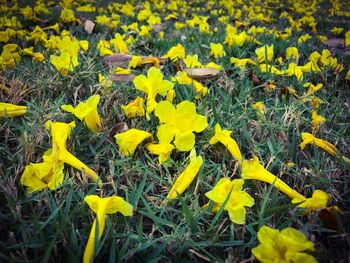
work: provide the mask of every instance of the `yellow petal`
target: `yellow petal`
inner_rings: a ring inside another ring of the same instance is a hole
[[[127,131],[122,133],[120,133],[115,135],[116,143],[118,144],[120,153],[125,156],[132,156],[134,153],[137,147],[140,143],[146,139],[151,138],[149,139],[153,140],[153,138],[151,134],[145,131],[140,130],[136,129],[131,129]]]

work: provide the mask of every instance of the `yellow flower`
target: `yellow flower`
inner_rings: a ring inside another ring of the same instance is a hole
[[[100,73],[98,75],[98,80],[102,87],[107,89],[108,88],[112,86],[113,82],[112,80],[108,79],[105,77]]]
[[[299,55],[298,49],[295,47],[288,47],[286,51],[286,59],[288,59],[297,60]]]
[[[62,184],[64,177],[63,169],[64,167],[64,163],[60,161],[56,162],[53,159],[52,152],[51,148],[44,153],[43,158],[43,163],[31,163],[27,165],[21,177],[21,183],[29,188],[26,189],[29,194],[35,191],[39,191],[47,187],[51,190],[54,190]]]
[[[298,42],[299,45],[305,42],[310,39],[311,39],[311,36],[309,34],[305,34],[299,37],[297,42]]]
[[[175,83],[165,80],[163,80],[163,76],[161,70],[152,66],[148,71],[147,76],[142,75],[136,76],[133,82],[136,88],[137,89],[142,91],[147,94],[147,113],[152,113],[157,104],[156,99],[157,94],[165,96],[169,90],[173,89]]]
[[[159,144],[155,144],[151,143],[147,145],[146,146],[147,150],[153,154],[156,155],[158,155],[158,159],[160,163],[161,164],[166,163],[169,159],[171,154],[175,147],[171,144],[167,143],[162,143],[160,142]]]
[[[266,107],[264,103],[260,101],[257,102],[252,105],[252,106],[253,109],[257,110],[257,114],[258,116],[262,116],[264,115],[266,111]]]
[[[311,124],[313,128],[318,129],[326,120],[326,118],[320,115],[318,115],[316,111],[312,111],[312,119]]]
[[[132,156],[134,153],[137,147],[140,143],[146,139],[154,140],[151,134],[145,131],[140,130],[136,129],[130,129],[125,132],[121,133],[115,135],[116,143],[118,144],[120,153],[125,156]]]
[[[196,93],[195,99],[196,97],[196,99],[200,99],[204,97],[205,97],[208,92],[208,88],[205,87],[201,82],[194,80],[193,81],[193,86]]]
[[[13,104],[8,103],[0,102],[0,117],[15,117],[24,115],[27,111],[27,107],[25,106],[21,106]]]
[[[210,46],[211,50],[209,55],[212,56],[214,56],[216,58],[220,58],[224,56],[225,56],[226,53],[225,53],[223,45],[220,43],[210,43]]]
[[[84,122],[87,127],[92,131],[93,131],[97,132],[101,130],[101,123],[99,115],[98,116],[97,105],[98,105],[100,100],[100,96],[98,95],[94,95],[90,97],[84,102],[80,102],[75,108],[71,105],[63,105],[62,104],[61,109],[65,111],[73,114],[79,119]]]
[[[178,71],[176,74],[176,76],[172,78],[172,81],[176,81],[180,84],[185,85],[189,85],[193,83],[193,79],[189,77],[187,73],[183,71]]]
[[[192,55],[194,56],[188,55],[183,59],[183,61],[185,64],[187,68],[191,68],[202,67],[202,65],[199,61],[198,59],[198,55]]]
[[[322,56],[321,54],[320,60],[319,60],[323,67],[327,67],[336,68],[338,64],[337,62],[337,58],[332,57],[332,56],[329,50],[325,49],[322,50]]]
[[[350,46],[350,30],[346,32],[345,35],[345,46]]]
[[[69,9],[66,8],[62,9],[59,20],[65,23],[68,23],[77,21],[78,23],[79,19],[76,18],[75,15],[74,11],[70,9]]]
[[[252,253],[260,262],[265,263],[281,262],[286,263],[317,263],[316,259],[312,256],[304,252],[307,250],[314,251],[314,244],[310,241],[308,241],[306,236],[301,232],[293,228],[289,227],[281,231],[267,227],[268,226],[262,226],[259,230],[257,235],[260,242],[258,246],[252,249]]]
[[[340,35],[344,30],[344,28],[334,27],[331,29],[331,32],[335,35]]]
[[[273,59],[274,53],[274,45],[270,45],[270,46],[265,45],[261,47],[256,49],[255,52],[257,56],[258,62],[259,63],[266,63],[266,61],[269,62]],[[274,73],[273,71],[272,73]]]
[[[209,62],[209,63],[205,65],[205,67],[210,68],[214,68],[218,70],[221,70],[223,68],[221,66],[213,62]]]
[[[118,33],[116,33],[115,36],[116,37],[109,42],[114,46],[115,50],[121,54],[127,54],[129,52],[128,49],[127,45],[124,40],[122,36]]]
[[[196,113],[196,107],[194,103],[186,100],[176,105],[176,109],[169,101],[163,101],[158,104],[155,109],[155,114],[159,119],[160,125],[157,132],[157,136],[160,141],[164,143],[170,143],[175,136],[174,144],[179,151],[190,151],[194,147],[195,143],[195,136],[193,132],[200,132],[204,130],[208,125],[206,117]]]
[[[176,61],[178,59],[183,59],[185,56],[185,51],[184,47],[180,44],[176,45],[178,46],[174,46],[170,48],[170,49],[164,57],[165,58],[169,58],[174,61]]]
[[[303,81],[303,68],[302,66],[298,66],[298,65],[294,63],[290,63],[288,66],[288,69],[284,72],[288,75],[286,76],[296,76],[297,80],[301,81],[302,79]]]
[[[177,196],[182,194],[188,187],[192,182],[198,173],[200,168],[203,164],[203,160],[201,156],[197,157],[195,149],[193,148],[190,153],[190,162],[189,164],[182,173],[178,176],[173,185],[168,195],[167,194],[167,198],[172,199],[177,197]]]
[[[246,64],[248,64],[252,65],[257,66],[257,63],[252,60],[253,59],[246,58],[240,59],[233,57],[231,57],[230,60],[231,63],[234,64],[239,67],[244,68],[246,67]]]
[[[75,67],[79,64],[77,56],[73,56],[73,57],[68,53],[64,52],[59,56],[51,55],[50,58],[51,63],[55,66],[55,67],[63,76],[67,76],[68,75],[68,71],[73,71]]]
[[[298,198],[302,200],[305,200],[306,198],[291,188],[285,183],[274,175],[268,171],[259,163],[259,160],[255,155],[254,158],[250,160],[244,160],[242,166],[242,172],[241,177],[246,180],[250,179],[255,180],[262,181],[271,184],[276,188],[291,198],[291,199]]]
[[[303,87],[308,88],[307,95],[310,95],[322,89],[323,88],[323,84],[321,83],[317,84],[316,86],[311,83],[308,82],[304,84]]]
[[[328,194],[321,190],[315,190],[312,195],[312,197],[305,199],[307,200],[303,199],[296,198],[292,199],[292,203],[295,204],[299,204],[298,207],[303,208],[305,209],[305,213],[307,214],[313,211],[316,211],[327,208],[327,205],[331,198]]]
[[[122,198],[118,196],[107,197],[105,198],[101,198],[96,195],[89,195],[84,198],[85,202],[89,205],[90,209],[96,213],[97,217],[94,221],[92,226],[87,244],[84,252],[83,261],[85,263],[89,263],[93,262],[95,244],[95,240],[100,239],[104,231],[105,225],[105,219],[107,214],[112,214],[118,212],[125,216],[132,216],[133,212],[133,206]],[[95,236],[96,232],[96,227],[98,221],[98,237]]]
[[[237,143],[231,136],[232,131],[228,130],[222,130],[220,124],[216,124],[215,127],[215,132],[214,136],[210,139],[209,143],[212,145],[217,143],[218,142],[222,143],[229,151],[235,159],[239,161],[240,164],[242,164],[242,156],[239,147]]]
[[[8,68],[13,68],[17,65],[16,64],[21,58],[18,52],[17,51],[18,47],[17,44],[7,44],[3,46],[3,49],[0,58],[2,58],[3,62],[6,66]]]
[[[131,70],[127,68],[118,67],[114,69],[114,73],[117,74],[126,75],[124,74],[128,75],[131,74]]]
[[[337,154],[337,150],[335,146],[327,141],[314,137],[313,135],[309,133],[304,132],[301,134],[303,141],[300,145],[299,145],[302,151],[306,146],[306,145],[311,144],[315,145],[323,149],[333,156],[334,156]]]
[[[240,224],[245,224],[246,212],[245,207],[252,207],[254,204],[254,199],[246,192],[242,190],[244,182],[244,179],[235,179],[231,181],[227,178],[222,178],[214,187],[213,189],[205,194],[207,198],[214,202],[213,212],[217,212],[227,199],[228,197],[228,200],[224,208],[225,211],[228,211],[230,219],[233,223]]]
[[[70,135],[71,131],[75,126],[75,122],[74,121],[68,124],[60,122],[53,122],[49,120],[45,125],[47,130],[51,131],[52,145],[52,155],[53,161],[57,163],[59,161],[63,162],[81,171],[84,171],[95,183],[96,181],[101,188],[102,182],[96,173],[82,162],[69,152],[66,148],[66,141]]]
[[[132,56],[131,61],[130,59],[129,66],[130,68],[134,68],[138,67],[142,65],[142,58],[139,56]]]
[[[143,107],[144,99],[138,96],[137,97],[134,101],[133,101],[129,103],[129,104],[125,106],[121,106],[127,118],[131,119],[132,118],[145,116],[145,111]]]
[[[345,77],[346,80],[350,80],[350,69],[349,69]]]

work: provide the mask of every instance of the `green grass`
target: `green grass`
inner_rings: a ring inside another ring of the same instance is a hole
[[[129,128],[138,128],[156,134],[158,120],[153,114],[148,122],[145,118],[127,120],[120,106],[143,94],[135,89],[133,83],[116,83],[106,92],[98,83],[98,73],[108,74],[109,70],[104,68],[96,46],[100,38],[111,39],[116,32],[122,33],[121,27],[111,31],[99,25],[92,35],[86,35],[82,25],[60,23],[61,29],[67,29],[80,40],[87,39],[90,44],[89,51],[79,55],[79,66],[65,78],[49,62],[50,53],[38,45],[35,50],[42,51],[46,58],[46,63],[35,63],[24,57],[14,69],[4,71],[3,76],[6,81],[13,79],[21,83],[23,95],[12,95],[0,90],[0,101],[13,102],[30,107],[26,115],[16,119],[2,118],[0,123],[0,262],[80,262],[95,216],[84,201],[85,195],[96,194],[103,196],[120,195],[134,206],[134,215],[128,219],[119,214],[107,216],[105,231],[95,250],[95,262],[208,262],[238,262],[251,257],[251,249],[259,244],[256,235],[260,226],[267,225],[280,229],[291,226],[303,231],[316,245],[315,257],[322,262],[345,262],[349,249],[349,169],[335,158],[315,147],[310,147],[302,152],[298,146],[303,131],[311,132],[311,106],[296,98],[280,96],[281,87],[293,86],[300,96],[305,91],[304,82],[324,83],[324,88],[315,94],[325,102],[317,112],[328,119],[316,136],[333,142],[344,156],[350,156],[349,83],[344,77],[350,65],[348,56],[337,56],[338,62],[344,64],[345,70],[336,78],[333,70],[324,70],[318,74],[305,74],[302,83],[294,78],[261,73],[258,67],[247,66],[263,83],[273,79],[277,85],[276,91],[267,92],[254,85],[245,72],[230,64],[230,56],[255,58],[256,44],[247,43],[240,47],[225,48],[227,55],[221,59],[208,58],[210,42],[222,43],[225,37],[225,26],[213,18],[213,25],[219,26],[218,32],[210,35],[188,27],[179,32],[175,31],[171,21],[166,22],[165,38],[160,40],[153,31],[151,38],[139,38],[131,54],[163,56],[173,44],[182,43],[188,54],[197,54],[203,64],[214,61],[222,66],[221,81],[208,80],[205,84],[211,91],[203,100],[195,100],[195,93],[186,86],[175,84],[176,95],[174,105],[185,99],[196,102],[198,113],[208,116],[209,128],[196,136],[196,153],[204,158],[204,164],[194,181],[181,197],[167,205],[163,203],[177,175],[181,173],[188,163],[188,153],[173,152],[170,167],[160,165],[156,157],[140,146],[133,157],[121,157],[114,139],[113,128],[117,123],[126,122]],[[225,147],[208,145],[216,123],[233,131],[232,136],[238,143],[246,160],[256,154],[267,169],[284,180],[296,190],[309,197],[315,189],[321,189],[333,195],[332,203],[337,205],[344,211],[336,217],[342,226],[339,232],[327,228],[316,213],[304,217],[301,211],[289,203],[290,199],[271,186],[260,182],[247,181],[244,186],[255,200],[255,205],[247,211],[246,225],[231,224],[227,213],[221,209],[216,215],[201,207],[209,201],[204,195],[223,177],[240,178],[239,168]],[[66,165],[64,185],[54,191],[47,190],[28,195],[19,181],[26,164],[40,162],[43,154],[51,146],[50,135],[45,129],[46,120],[69,122],[75,120],[78,126],[73,130],[67,146],[70,151],[99,174],[105,184],[102,189],[84,178],[80,172]],[[103,132],[91,133],[79,120],[59,109],[62,104],[76,104],[97,93],[102,95],[98,109],[103,123]],[[258,35],[257,39],[264,44],[274,44],[275,56],[284,56],[287,47],[296,45],[298,36],[309,32],[314,38],[299,46],[300,65],[306,63],[309,54],[326,48],[306,26],[301,32],[295,32],[285,41],[268,34]],[[329,30],[336,26],[349,30],[350,17],[331,16],[327,11],[328,2],[320,5],[314,15],[317,22],[318,34],[333,37]],[[259,119],[250,105],[262,100],[268,108],[265,116]],[[274,24],[256,22],[262,26],[282,30],[289,26],[288,21],[276,19]],[[56,23],[60,7],[52,6],[53,14],[42,27]],[[167,80],[176,73],[170,62],[161,70]],[[136,21],[136,17],[122,17],[121,22],[127,24]],[[15,40],[22,48],[34,45],[21,40]],[[32,30],[35,23],[24,21],[25,29]],[[135,75],[147,73],[147,68],[135,71]],[[292,169],[286,165],[290,160],[296,164]],[[290,12],[299,19],[303,14]],[[279,16],[272,8],[274,18]],[[23,16],[13,13],[22,20]],[[94,18],[95,14],[84,16]],[[243,15],[243,21],[250,21]],[[206,10],[202,14],[210,15]]]

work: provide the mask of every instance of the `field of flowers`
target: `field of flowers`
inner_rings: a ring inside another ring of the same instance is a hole
[[[103,1],[83,0],[39,1],[1,1],[0,13],[0,262],[301,262],[348,262],[350,255],[350,219],[350,4],[346,1],[335,0],[289,1],[197,0]]]

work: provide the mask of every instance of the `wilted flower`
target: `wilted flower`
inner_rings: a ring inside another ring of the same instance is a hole
[[[81,171],[84,171],[94,182],[98,182],[99,186],[102,187],[102,182],[96,173],[82,162],[69,152],[66,148],[66,142],[70,135],[71,131],[75,126],[75,122],[67,123],[47,121],[45,125],[47,130],[51,130],[52,144],[52,157],[54,162],[56,163],[59,161],[63,162]]]
[[[214,202],[213,212],[217,212],[227,199],[228,197],[228,200],[224,208],[225,211],[228,211],[230,219],[233,223],[240,224],[245,224],[246,212],[245,207],[252,207],[254,204],[254,199],[246,192],[242,190],[244,182],[244,179],[235,179],[231,181],[227,178],[222,178],[214,187],[213,189],[205,194],[210,200]]]
[[[127,118],[132,118],[145,116],[145,111],[143,106],[144,100],[140,97],[138,95],[136,99],[125,106],[121,106]]]
[[[104,232],[105,224],[105,219],[107,214],[112,214],[118,212],[125,216],[132,216],[133,212],[133,206],[122,198],[118,196],[107,197],[105,198],[101,198],[96,195],[87,195],[84,199],[90,208],[97,216],[93,223],[88,240],[84,253],[83,260],[84,263],[89,263],[93,262],[94,253],[95,247],[95,240],[99,240]],[[99,233],[97,237],[95,236],[96,232]],[[96,230],[96,225],[99,227]]]
[[[116,143],[118,144],[120,153],[125,156],[132,156],[134,153],[137,147],[140,143],[146,139],[153,139],[152,135],[148,132],[136,129],[130,129],[125,132],[121,133],[115,135]]]
[[[91,130],[97,132],[101,130],[101,123],[99,115],[98,116],[97,105],[98,105],[100,100],[100,96],[98,95],[94,95],[90,97],[84,102],[80,102],[75,108],[71,105],[62,105],[61,108],[62,109],[67,112],[74,114],[77,118],[84,122],[87,127]]]
[[[210,139],[209,143],[212,144],[219,142],[221,143],[227,148],[234,158],[238,160],[241,165],[242,163],[242,156],[239,147],[237,143],[231,136],[232,131],[228,130],[222,130],[220,124],[216,124],[215,127],[215,132],[214,136]]]
[[[8,103],[0,102],[0,117],[15,117],[24,115],[27,111],[27,107]]]
[[[188,187],[192,182],[199,171],[199,170],[203,163],[203,160],[201,156],[197,157],[195,149],[193,148],[190,153],[190,162],[189,164],[182,173],[178,176],[173,185],[168,195],[167,194],[167,198],[176,198],[177,196],[182,194]]]
[[[317,263],[316,259],[312,256],[306,253],[307,250],[314,251],[314,244],[310,241],[308,241],[306,236],[301,232],[293,228],[289,227],[281,231],[267,227],[268,226],[263,226],[259,230],[258,235],[258,239],[260,243],[258,246],[252,249],[253,254],[257,259],[263,263],[281,262],[290,263]]]
[[[29,188],[26,189],[29,194],[35,191],[39,191],[47,187],[51,190],[54,190],[62,184],[64,177],[63,169],[64,167],[64,163],[60,161],[55,162],[52,153],[52,149],[48,149],[44,154],[42,163],[31,163],[27,165],[21,177],[21,183]]]

